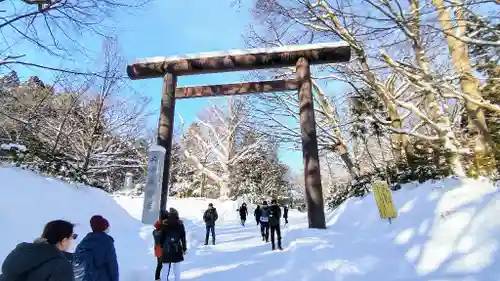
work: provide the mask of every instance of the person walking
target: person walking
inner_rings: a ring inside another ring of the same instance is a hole
[[[283,210],[283,217],[285,221],[285,225],[288,224],[288,210],[289,210],[287,206],[288,205],[284,205]]]
[[[161,231],[162,221],[167,219],[168,215],[168,211],[165,210],[161,215],[160,219],[155,222],[153,226],[154,226],[153,236],[154,240],[154,252],[155,256],[157,259],[157,265],[155,271],[155,280],[159,281],[160,280],[160,276],[163,265],[161,258],[162,254],[162,250],[161,237],[162,232]]]
[[[212,244],[215,245],[215,222],[217,221],[218,217],[217,211],[216,208],[214,208],[212,203],[209,203],[208,208],[204,213],[203,218],[204,221],[206,225],[205,245],[208,245],[208,243],[210,232],[212,236]]]
[[[263,201],[260,214],[261,212],[260,220],[261,230],[262,240],[266,242],[266,243],[269,242],[269,207],[267,203],[267,201]]]
[[[0,276],[0,281],[38,281],[42,280],[55,281],[73,281],[74,277],[73,268],[65,253],[71,246],[78,235],[74,233],[74,225],[68,221],[60,220],[55,220],[47,223],[40,238],[31,243],[24,242],[17,245],[7,256],[3,262],[1,269],[2,273]]]
[[[248,214],[248,212],[247,208],[246,203],[242,203],[241,207],[239,209],[240,218],[241,222],[242,225],[245,226],[245,222]]]
[[[115,247],[114,246],[114,240],[109,234],[110,224],[105,218],[99,215],[96,215],[90,218],[90,224],[92,231],[85,236],[76,248],[73,258],[75,277],[75,281],[119,281],[119,270]]]
[[[168,270],[164,270],[160,269],[161,273],[161,281],[168,281],[171,269],[173,269],[174,277],[174,281],[180,281],[181,273],[180,262],[184,261],[184,256],[187,252],[186,233],[182,220],[179,219],[179,214],[177,210],[173,208],[170,208],[166,217],[162,222],[160,230],[159,241],[162,249],[162,253],[160,258],[162,265],[168,263]]]
[[[254,211],[254,215],[257,225],[257,227],[260,223],[261,211],[260,205],[257,205],[256,209]]]
[[[277,241],[277,245],[279,250],[282,250],[281,241],[281,232],[280,227],[281,211],[280,207],[278,204],[276,199],[271,200],[271,205],[269,208],[269,222],[271,234],[272,251],[276,249],[275,238],[275,233],[276,235]]]

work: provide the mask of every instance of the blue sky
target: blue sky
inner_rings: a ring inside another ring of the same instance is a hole
[[[157,56],[164,56],[220,50],[245,48],[242,35],[245,30],[246,25],[252,22],[252,16],[247,6],[238,10],[230,6],[231,0],[206,1],[194,0],[171,1],[167,0],[158,0],[151,3],[145,8],[130,15],[121,16],[117,19],[120,32],[118,36],[122,51],[129,63],[136,59]],[[178,86],[228,83],[241,80],[241,73],[225,73],[221,74],[179,77]],[[176,111],[188,122],[196,119],[196,114],[212,103],[225,100],[224,99],[203,99],[181,100],[176,104]],[[153,100],[152,104],[153,108],[159,108],[162,80],[158,79],[132,82],[133,87],[151,96]],[[18,50],[23,49],[28,55],[30,61],[55,66],[59,66],[65,63],[44,55],[20,45]],[[302,161],[301,152],[295,152],[283,150],[280,154],[281,160],[298,172],[302,170]],[[23,78],[33,75],[38,75],[45,81],[51,80],[52,74],[36,69],[25,69],[17,69]],[[101,44],[100,40],[91,37],[81,37],[80,43],[98,54]],[[86,68],[91,67],[87,59],[75,57],[76,65]],[[157,123],[156,115],[152,123]]]

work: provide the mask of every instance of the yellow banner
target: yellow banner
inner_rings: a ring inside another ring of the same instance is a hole
[[[379,212],[382,219],[390,219],[397,218],[397,214],[394,202],[393,201],[391,193],[386,182],[382,181],[375,181],[372,186],[374,195]]]

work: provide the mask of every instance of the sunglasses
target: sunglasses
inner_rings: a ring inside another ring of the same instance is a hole
[[[74,235],[73,233],[71,237],[74,241],[75,240],[78,238],[78,234],[74,233]]]

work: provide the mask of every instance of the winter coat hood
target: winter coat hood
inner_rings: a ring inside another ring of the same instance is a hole
[[[114,239],[109,235],[103,232],[90,232],[81,241],[78,246],[77,252],[84,252],[89,251],[93,252],[93,256],[95,265],[97,267],[101,266],[107,262],[107,256],[108,258],[107,252],[111,248],[107,245],[114,244]]]
[[[42,267],[43,264],[48,264],[52,262],[56,263],[61,262],[61,264],[67,263],[70,268],[69,262],[64,255],[63,252],[57,249],[55,245],[48,244],[45,239],[40,238],[31,243],[19,243],[16,247],[7,257],[2,264],[2,274],[5,280],[12,280],[21,278],[21,275],[33,272],[33,273]]]

